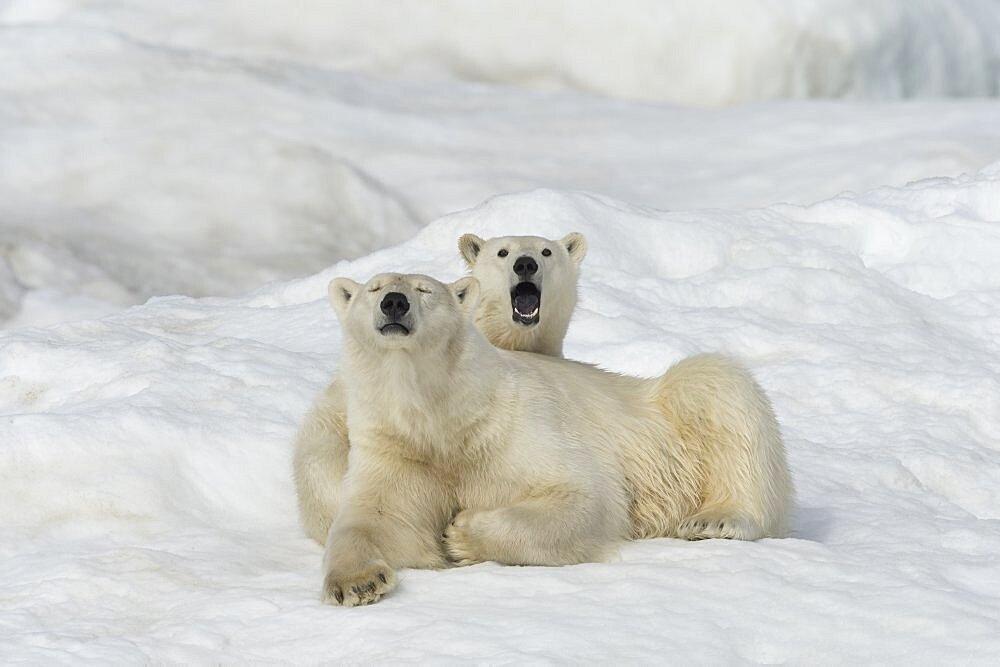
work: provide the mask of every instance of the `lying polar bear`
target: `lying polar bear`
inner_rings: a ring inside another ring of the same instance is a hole
[[[481,289],[476,278],[467,277],[448,285],[423,275],[381,274],[362,285],[343,277],[330,282],[329,294],[345,334],[340,370],[345,390],[351,445],[341,505],[328,536],[324,561],[324,601],[351,606],[376,601],[395,586],[397,568],[437,568],[490,560],[510,564],[559,565],[604,559],[628,538],[663,536],[750,539],[785,536],[792,491],[781,436],[768,399],[747,372],[720,356],[699,356],[680,362],[660,378],[642,379],[606,372],[585,364],[546,356],[497,349],[471,323]]]
[[[583,234],[571,233],[558,240],[532,236],[509,236],[485,240],[473,234],[464,234],[459,241],[459,249],[471,272],[481,283],[483,296],[476,310],[475,323],[494,345],[507,349],[561,356],[563,342],[576,302],[579,267],[586,254],[587,246]],[[297,438],[293,459],[293,468],[301,523],[312,538],[321,544],[325,544],[330,524],[337,511],[349,450],[344,386],[337,378],[329,385],[308,414]]]

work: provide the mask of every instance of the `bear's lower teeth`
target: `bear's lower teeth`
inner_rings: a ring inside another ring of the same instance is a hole
[[[513,289],[511,295],[513,314],[514,319],[524,325],[530,325],[536,323],[539,317],[541,293],[537,286],[528,281],[517,284]]]

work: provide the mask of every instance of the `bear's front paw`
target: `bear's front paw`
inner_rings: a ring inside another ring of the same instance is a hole
[[[351,571],[331,569],[325,577],[323,588],[323,601],[327,604],[347,606],[349,607],[369,604],[377,601],[394,588],[397,582],[394,571],[383,561],[378,560]]]
[[[488,559],[482,557],[472,527],[472,520],[475,514],[467,509],[458,513],[447,527],[443,536],[445,551],[452,562],[460,566],[476,564]]]

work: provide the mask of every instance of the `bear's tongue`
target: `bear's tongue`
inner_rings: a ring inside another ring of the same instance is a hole
[[[540,301],[537,294],[519,294],[514,296],[513,304],[515,312],[522,318],[527,320],[537,316]]]
[[[530,326],[539,322],[539,314],[541,293],[537,286],[531,282],[525,281],[516,285],[511,293],[513,316],[514,321],[526,326]]]

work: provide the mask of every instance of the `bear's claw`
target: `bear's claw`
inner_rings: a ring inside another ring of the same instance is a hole
[[[676,531],[676,536],[683,539],[691,540],[714,539],[726,539],[749,540],[757,539],[762,536],[762,531],[749,519],[728,516],[724,517],[712,517],[703,515],[691,517],[681,522]]]
[[[353,576],[343,575],[335,571],[328,573],[325,579],[323,601],[328,604],[333,604],[350,607],[370,604],[377,601],[385,594],[394,588],[396,582],[392,571],[385,567],[376,566],[366,572]]]

